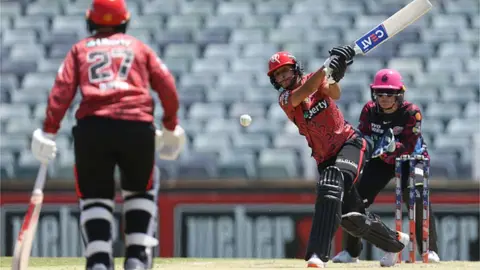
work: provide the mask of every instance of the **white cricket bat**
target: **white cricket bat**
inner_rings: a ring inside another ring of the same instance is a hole
[[[47,170],[47,164],[42,164],[38,172],[27,212],[26,214],[16,242],[13,257],[12,270],[23,270],[27,269],[32,246],[41,209],[43,201],[43,189],[46,178]]]
[[[432,8],[432,4],[427,0],[414,0],[380,24],[355,41],[354,48],[357,55],[359,54],[364,55],[370,51],[394,36],[421,17]]]

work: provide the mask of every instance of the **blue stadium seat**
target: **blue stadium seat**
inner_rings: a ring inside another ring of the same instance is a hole
[[[193,72],[218,73],[222,72],[228,69],[228,61],[224,59],[216,58],[204,58],[202,59],[198,59],[193,62],[191,70]]]
[[[432,27],[439,29],[444,29],[448,28],[457,29],[462,29],[467,28],[467,18],[461,14],[451,14],[447,15],[439,14],[438,15],[432,16]]]
[[[422,121],[421,132],[424,134],[439,134],[444,132],[444,126],[442,121],[441,120],[429,119],[425,119],[425,121]]]
[[[1,75],[2,77],[0,81],[0,89],[2,92],[7,91],[11,91],[18,88],[19,84],[17,76],[16,76],[12,74],[3,73],[3,71]]]
[[[194,1],[184,2],[180,5],[180,14],[197,15],[201,15],[210,16],[215,13],[215,5],[216,5],[215,1],[214,1],[192,0]]]
[[[454,76],[455,84],[462,88],[466,88],[465,87],[477,89],[476,92],[478,93],[479,86],[478,73],[479,72],[470,72],[468,73],[459,73]]]
[[[230,2],[225,2],[223,1],[218,3],[217,9],[217,13],[220,15],[241,14],[251,14],[253,10],[253,7],[251,3],[245,2],[236,2],[238,1]]]
[[[223,27],[224,28],[221,27],[217,28],[208,28],[196,31],[195,41],[199,44],[201,45],[216,44],[227,44],[230,34],[230,29]]]
[[[408,58],[411,57],[430,57],[434,55],[434,48],[430,45],[432,44],[424,43],[407,43],[403,44],[400,44],[399,51],[399,56]]]
[[[273,146],[274,148],[283,149],[290,149],[295,150],[300,152],[301,150],[307,146],[306,142],[305,137],[301,136],[298,132],[295,134],[280,134],[276,135],[273,139]]]
[[[298,27],[290,27],[288,28],[279,28],[275,30],[268,33],[268,39],[270,42],[277,43],[290,43],[297,42],[304,39],[305,33],[304,28]]]
[[[48,8],[45,8],[46,1],[44,1],[37,3],[35,2],[31,3],[26,6],[26,15],[29,16],[43,16],[52,18],[53,17],[61,13],[61,7],[59,3],[55,3],[54,1],[50,1],[49,5],[48,3]],[[85,12],[86,8],[84,11]]]
[[[34,91],[38,89],[19,89],[11,92],[11,99],[12,103],[19,104],[35,105],[41,102],[46,102],[48,97],[47,96],[46,91],[42,91],[41,89],[38,91]]]
[[[242,26],[245,28],[252,28],[271,29],[276,27],[276,16],[272,15],[257,15],[251,14],[249,15],[245,14],[242,21]]]
[[[204,73],[191,73],[185,76],[183,76],[180,80],[179,86],[180,88],[185,87],[202,87],[206,89],[208,89],[212,87],[215,83],[215,76],[210,73],[206,73],[202,72]]]
[[[425,110],[425,115],[433,119],[445,120],[449,119],[453,117],[459,117],[461,113],[461,110],[459,105],[458,104],[446,103],[432,103],[430,104],[429,104],[426,111]],[[448,107],[448,110],[444,109]]]
[[[249,58],[237,58],[232,60],[231,63],[231,71],[236,72],[249,72],[247,71],[261,73],[265,72],[265,60],[259,58],[253,57]]]
[[[256,179],[256,171],[255,158],[253,154],[248,156],[246,155],[231,155],[225,156],[219,160],[218,169],[218,177],[226,179]]]
[[[37,88],[36,92],[37,91],[43,91],[44,93],[50,90],[53,85],[55,79],[56,73],[46,72],[40,72],[36,73],[30,73],[26,74],[23,80],[22,84],[22,88],[32,89],[33,88]]]
[[[30,140],[26,134],[22,135],[24,136],[7,134],[2,134],[1,142],[0,148],[3,153],[3,151],[10,152],[14,152],[18,153],[23,151],[29,149],[30,144]]]
[[[190,14],[186,15],[173,15],[169,16],[166,24],[165,28],[169,30],[184,29],[189,29],[193,30],[200,29],[202,26],[202,17],[198,15],[193,14]]]
[[[232,29],[236,28],[240,28],[242,21],[242,16],[239,14],[230,14],[226,15],[214,15],[208,16],[206,17],[205,26],[207,28],[221,28],[226,27]]]
[[[206,121],[205,129],[205,133],[216,134],[214,133],[223,134],[229,134],[227,133],[233,134],[240,133],[242,128],[239,122],[239,119],[225,119],[213,118]]]
[[[244,87],[243,87],[236,85],[232,85],[230,86],[218,87],[207,92],[206,96],[206,100],[209,102],[218,103],[223,103],[227,105],[234,104],[238,102],[243,102],[245,99],[245,94],[243,91]]]
[[[19,121],[12,119],[8,120],[5,126],[4,132],[9,135],[22,136],[28,135],[29,137],[33,132],[34,130],[40,127],[41,127],[41,122],[37,120],[29,119],[28,118],[21,121]]]
[[[64,57],[59,57],[57,58],[53,58],[43,59],[45,58],[38,59],[37,64],[37,71],[40,72],[53,72],[53,73],[57,72],[64,59]],[[52,80],[52,84],[53,86],[53,82]]]
[[[3,2],[2,0],[2,6],[0,10],[0,15],[1,17],[6,16],[13,16],[20,15],[22,11],[22,7],[20,2]]]
[[[218,76],[217,87],[220,87],[225,89],[225,91],[232,92],[235,90],[243,91],[241,90],[245,87],[253,85],[255,82],[255,73],[246,71],[242,71],[244,72],[228,72],[222,73]],[[231,90],[227,90],[230,86],[234,88]],[[242,85],[240,86],[239,85],[240,81]],[[239,86],[239,87],[235,87],[235,86]],[[235,93],[231,94],[235,95]]]
[[[480,118],[480,103],[475,101],[470,101],[466,106],[464,112],[464,117],[467,118]]]
[[[314,16],[313,16],[309,14],[292,14],[288,16],[282,16],[279,21],[278,26],[280,28],[287,28],[285,29],[301,27],[304,28],[311,28],[314,22]],[[275,32],[277,30],[271,30]]]
[[[463,67],[463,62],[461,59],[449,57],[444,57],[440,58],[431,58],[426,61],[426,69],[427,71],[432,73],[443,72],[448,72],[453,70],[457,72],[462,72],[464,68]]]
[[[214,155],[206,153],[201,153],[191,152],[189,156],[179,161],[178,170],[178,178],[184,180],[210,180],[218,177],[218,163]]]
[[[240,50],[238,45],[236,44],[208,44],[205,49],[204,53],[204,57],[212,58],[215,57],[228,58],[232,56],[233,55],[240,55]]]
[[[262,88],[248,88],[246,91],[245,101],[247,102],[260,103],[267,105],[271,104],[273,102],[278,102],[278,93],[271,85],[270,87]]]
[[[40,164],[40,163],[33,155],[30,150],[24,149],[26,150],[21,152],[19,157],[16,169],[16,177],[17,179],[33,181],[35,178],[39,168]]]
[[[238,133],[233,135],[232,136],[233,147],[232,150],[234,152],[238,149],[243,149],[256,151],[260,151],[263,149],[268,148],[270,144],[270,140],[268,135],[264,134],[256,133],[248,133],[246,134]]]
[[[67,149],[59,148],[59,152],[56,158],[56,164],[54,172],[54,178],[62,180],[73,179],[74,177],[74,171],[75,157],[72,149]]]
[[[290,11],[290,4],[288,1],[270,0],[268,1],[253,1],[254,5],[255,13],[261,15],[273,15],[277,16],[289,13]]]
[[[462,87],[461,92],[461,94],[452,90],[450,87],[445,87],[440,91],[441,93],[441,98],[443,102],[448,103],[465,104],[473,100],[478,100],[478,90],[477,90],[470,88]]]
[[[253,43],[249,44],[245,44],[244,47],[242,56],[249,58],[250,57],[268,58],[279,50],[278,46],[276,44],[264,43]]]
[[[265,116],[265,108],[262,104],[248,103],[235,103],[230,106],[229,114],[228,112],[229,117],[238,119],[242,114],[248,114],[254,119],[258,117],[264,118]]]
[[[145,15],[174,15],[179,13],[179,2],[175,1],[155,0],[148,2],[148,6],[143,6],[142,11],[144,16]]]
[[[259,179],[270,180],[274,180],[293,179],[298,176],[297,158],[294,152],[290,150],[286,149],[264,149],[260,154],[257,166],[257,170]]]
[[[185,73],[190,71],[191,60],[188,58],[180,58],[174,57],[176,58],[163,58],[162,60],[171,72],[176,73]]]
[[[305,44],[307,43],[300,43],[296,42],[294,43],[285,43],[282,47],[282,51],[287,51],[294,55],[299,61],[302,61],[311,57],[317,54],[317,48],[318,47],[311,43]],[[273,53],[269,54],[272,55]]]
[[[187,105],[187,106],[193,103],[200,102],[205,102],[206,98],[205,89],[202,87],[185,87],[178,90],[178,95],[183,104]]]
[[[439,96],[437,89],[433,88],[421,87],[423,88],[409,87],[407,84],[407,91],[405,95],[405,99],[414,103],[418,105],[425,105],[435,101],[440,101]]]
[[[265,38],[265,33],[266,31],[262,29],[251,28],[247,28],[243,29],[242,28],[238,29],[233,29],[228,43],[239,44],[264,43],[266,41]]]
[[[193,150],[199,152],[214,152],[220,155],[220,153],[227,150],[231,148],[232,143],[230,138],[226,133],[221,134],[217,133],[205,133],[201,134],[197,134],[194,139],[193,144]],[[216,143],[211,143],[213,139]]]
[[[19,44],[37,44],[36,41],[37,40],[36,33],[37,32],[32,29],[31,30],[25,29],[12,29],[10,30],[2,31],[2,45],[7,46],[11,46]],[[3,9],[3,4],[2,6],[2,11]]]
[[[446,128],[446,132],[450,134],[462,134],[464,135],[473,134],[471,135],[480,133],[480,128],[479,119],[477,118],[452,118],[448,123]]]
[[[307,30],[307,35],[306,33],[304,45],[310,44],[316,47],[319,45],[327,43],[334,43],[341,44],[342,40],[340,32],[338,29],[326,28],[323,27],[319,29],[317,28]],[[319,57],[323,57],[327,56],[328,49],[321,52]],[[318,50],[315,51],[309,58],[318,54]]]
[[[286,116],[284,119],[280,120],[272,119],[258,118],[254,119],[249,127],[244,130],[248,133],[257,134],[264,134],[270,136],[272,136],[276,134],[280,134],[282,131],[284,122],[286,121]]]
[[[7,152],[3,150],[0,156],[1,161],[0,166],[0,180],[4,181],[7,179],[11,179],[15,177],[15,159],[12,153]]]
[[[177,44],[175,45],[167,45],[164,52],[163,57],[170,58],[177,58],[175,57],[194,59],[198,57],[199,53],[199,52],[198,48],[196,44]]]
[[[30,110],[28,106],[23,104],[4,104],[4,103],[0,105],[0,120],[2,121],[12,119],[26,119],[30,118]]]
[[[165,45],[173,43],[175,44],[180,43],[192,43],[193,37],[192,38],[192,33],[190,30],[186,29],[177,29],[173,30],[163,29],[162,31],[156,34],[154,38],[156,42],[160,45]]]
[[[194,103],[190,108],[188,112],[188,116],[190,119],[194,119],[207,120],[213,118],[224,118],[226,114],[226,110],[223,104],[219,103]]]

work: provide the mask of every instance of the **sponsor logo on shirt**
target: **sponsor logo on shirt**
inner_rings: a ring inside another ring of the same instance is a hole
[[[329,105],[327,101],[323,99],[324,100],[320,100],[315,104],[308,110],[304,110],[304,118],[308,120],[310,120],[327,108],[328,108]]]

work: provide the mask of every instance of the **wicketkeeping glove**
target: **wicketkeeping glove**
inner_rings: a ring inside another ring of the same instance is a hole
[[[383,159],[386,156],[390,153],[394,152],[396,148],[396,144],[395,139],[393,132],[393,131],[390,127],[384,134],[377,143],[374,151],[371,158],[375,158],[379,157]]]

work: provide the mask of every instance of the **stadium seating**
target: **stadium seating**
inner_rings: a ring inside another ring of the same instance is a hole
[[[182,126],[186,129],[189,141],[179,161],[158,161],[163,178],[193,179],[236,178],[277,180],[310,177],[316,169],[311,163],[310,151],[304,139],[287,119],[277,102],[278,94],[272,87],[265,73],[268,57],[278,50],[288,50],[297,56],[308,73],[321,65],[331,46],[350,43],[410,0],[324,0],[128,0],[128,5],[132,15],[129,33],[144,41],[156,51],[176,77],[181,104],[179,115]],[[402,71],[407,85],[406,99],[418,104],[424,113],[423,132],[428,141],[432,159],[432,177],[470,178],[471,136],[480,132],[479,44],[480,22],[478,0],[436,0],[434,9],[412,26],[365,57],[357,58],[342,82],[343,91],[339,105],[348,121],[356,125],[363,104],[370,99],[369,84],[378,69],[389,67]],[[38,165],[29,152],[29,142],[32,130],[40,126],[44,116],[48,92],[53,83],[55,74],[63,58],[77,40],[87,35],[83,14],[91,2],[86,0],[1,0],[0,67],[1,180],[32,177]],[[75,110],[71,108],[63,121],[58,140],[59,156],[49,170],[50,176],[62,179],[73,178],[73,162],[71,128],[75,123],[73,115]],[[240,127],[238,117],[245,112],[253,116],[252,126]],[[155,115],[157,124],[163,112],[157,96],[152,92],[156,105]],[[73,107],[78,107],[78,96]]]

